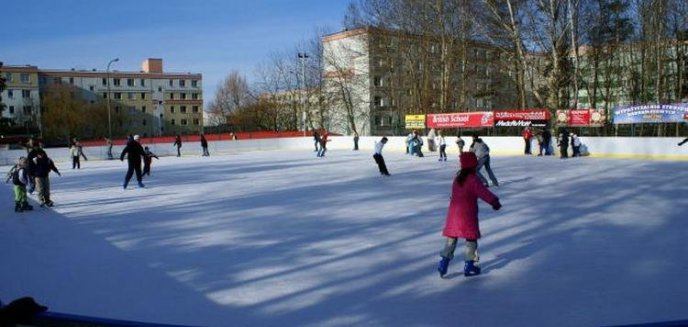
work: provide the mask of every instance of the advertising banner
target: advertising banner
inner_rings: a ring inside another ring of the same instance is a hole
[[[408,129],[425,129],[425,115],[406,115],[405,118],[405,128]]]
[[[557,118],[557,125],[562,126],[587,127],[596,127],[603,126],[606,121],[606,118],[603,109],[568,109],[564,110],[557,110],[556,116]]]
[[[672,123],[685,122],[688,111],[688,104],[684,103],[678,104],[659,104],[635,106],[621,106],[613,108],[613,123],[616,124],[653,123]]]
[[[517,127],[535,126],[542,127],[546,125],[550,117],[549,111],[546,109],[535,109],[531,110],[508,110],[494,111],[495,126],[500,127],[508,127],[519,126]]]
[[[427,115],[427,124],[429,128],[470,128],[493,127],[494,123],[494,117],[493,112],[467,112],[463,113],[430,114]]]

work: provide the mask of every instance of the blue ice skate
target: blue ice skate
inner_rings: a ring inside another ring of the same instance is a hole
[[[440,257],[442,258],[439,263],[437,269],[440,275],[440,277],[444,277],[447,273],[448,267],[448,265],[450,261],[451,260],[445,257]]]
[[[482,272],[481,271],[480,267],[474,265],[474,261],[472,260],[467,260],[466,262],[465,260],[464,272],[464,276],[468,277],[478,275]]]

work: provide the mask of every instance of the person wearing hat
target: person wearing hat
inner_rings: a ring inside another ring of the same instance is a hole
[[[476,266],[479,259],[477,249],[478,245],[477,241],[481,236],[478,219],[478,198],[490,204],[494,210],[500,210],[501,204],[498,197],[487,189],[476,175],[476,168],[479,162],[474,152],[465,152],[460,155],[461,168],[454,180],[444,228],[442,233],[446,238],[446,244],[440,254],[441,258],[437,268],[441,278],[446,275],[449,263],[453,258],[458,238],[465,238],[465,254],[464,276],[473,276],[481,273],[480,267]]]
[[[128,158],[128,169],[123,186],[124,189],[126,189],[131,178],[135,172],[139,187],[143,187],[145,186],[142,182],[142,176],[141,163],[145,153],[143,148],[139,142],[139,135],[134,135],[133,137],[126,145],[120,156],[120,160],[123,161],[126,154]]]

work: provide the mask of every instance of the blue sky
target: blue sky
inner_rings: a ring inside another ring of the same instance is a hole
[[[83,0],[5,0],[2,5],[4,26],[0,29],[0,60],[7,65],[35,65],[43,69],[92,69],[105,70],[110,58],[120,58],[119,62],[113,64],[112,70],[137,71],[145,58],[164,58],[164,71],[203,73],[204,95],[206,105],[212,98],[218,83],[232,70],[238,70],[250,80],[258,63],[265,62],[271,53],[293,50],[301,43],[314,37],[316,29],[323,28],[333,31],[342,30],[342,22],[349,0],[256,0],[252,1],[214,0],[121,0],[117,1]]]

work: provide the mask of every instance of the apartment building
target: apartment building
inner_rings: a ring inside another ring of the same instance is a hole
[[[3,118],[24,123],[30,120],[40,121],[41,95],[53,85],[64,85],[72,87],[80,98],[91,103],[110,101],[113,137],[121,137],[128,134],[137,134],[149,136],[183,134],[196,134],[202,131],[203,117],[202,74],[189,73],[171,73],[163,72],[163,59],[149,58],[144,61],[140,71],[134,72],[120,71],[74,70],[57,70],[39,69],[34,66],[3,66],[0,71],[8,81],[7,88],[2,94],[2,98],[8,109],[3,112]]]
[[[352,134],[352,120],[360,135],[406,135],[404,119],[406,114],[418,114],[473,111],[513,108],[515,96],[514,84],[510,80],[508,68],[498,51],[483,43],[454,40],[450,46],[435,37],[412,35],[369,27],[339,32],[322,37],[324,74],[328,100],[330,104],[326,117],[326,127],[337,133]]]

